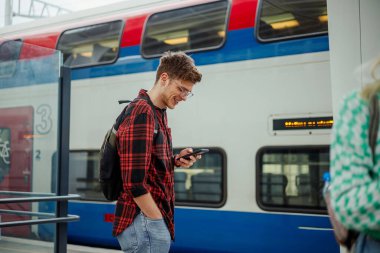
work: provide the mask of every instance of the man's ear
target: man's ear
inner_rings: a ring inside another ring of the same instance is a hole
[[[169,75],[165,72],[163,72],[160,76],[160,83],[165,86],[169,84]]]
[[[165,72],[164,72],[160,75],[160,79],[164,81],[167,81],[165,80],[169,79],[169,75]]]

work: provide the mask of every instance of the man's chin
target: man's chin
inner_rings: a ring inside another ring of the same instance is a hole
[[[174,109],[178,104],[178,102],[172,102],[174,103],[170,103],[168,106],[169,109]]]

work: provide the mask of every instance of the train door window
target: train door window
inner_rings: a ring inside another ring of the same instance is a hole
[[[144,35],[142,41],[142,55],[147,58],[159,56],[166,51],[176,51],[180,50],[185,52],[213,49],[221,47],[225,41],[227,20],[228,1],[216,1],[216,2],[194,6],[168,11],[154,14],[150,16],[146,24]]]
[[[262,0],[260,3],[256,24],[256,33],[259,40],[264,42],[285,39],[302,37],[306,36],[326,34],[328,30],[328,20],[326,0],[293,1],[273,0]]]
[[[323,173],[329,171],[329,146],[317,147],[299,147],[267,147],[260,149],[257,155],[256,188],[256,197],[258,204],[262,209],[272,211],[284,211],[299,212],[322,213],[326,212],[326,205],[322,196],[322,190],[323,184],[322,177]]]
[[[63,61],[65,66],[72,67],[79,67],[109,63],[111,63],[115,61],[118,55],[120,38],[122,29],[122,21],[114,21],[111,22],[83,27],[65,31],[59,39],[57,47],[63,54]]]
[[[201,160],[197,161],[191,168],[175,168],[174,173],[176,205],[193,206],[218,207],[224,205],[226,198],[226,180],[225,153],[220,149],[214,148],[208,153],[203,155]],[[179,153],[182,148],[176,148],[173,153]]]
[[[1,44],[0,45],[0,78],[8,78],[13,76],[16,70],[17,62],[19,58],[20,53],[22,44],[22,42],[18,40],[14,41],[13,40],[11,41],[6,41]]]
[[[69,194],[79,194],[82,200],[89,200],[106,201],[101,191],[99,181],[99,151],[95,150],[96,151],[70,151],[69,160]]]

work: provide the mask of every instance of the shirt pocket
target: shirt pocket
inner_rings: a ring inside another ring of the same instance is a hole
[[[165,132],[161,129],[159,129],[154,139],[153,148],[153,152],[154,156],[163,162],[166,163],[165,160],[169,159],[168,158],[168,154],[173,151],[168,150],[171,149],[168,142],[168,139]]]

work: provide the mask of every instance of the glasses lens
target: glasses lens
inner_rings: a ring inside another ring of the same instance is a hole
[[[193,96],[194,94],[190,91],[188,91],[179,84],[177,82],[177,87],[178,87],[181,93],[181,96],[187,98],[189,98]]]

